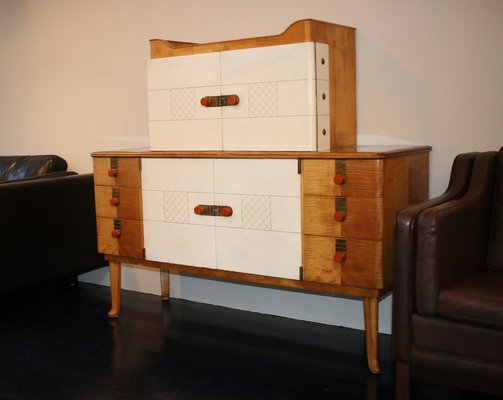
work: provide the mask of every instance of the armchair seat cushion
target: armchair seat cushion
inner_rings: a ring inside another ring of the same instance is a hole
[[[474,276],[443,288],[439,291],[437,307],[439,315],[446,318],[488,328],[503,330],[503,271],[496,271]]]

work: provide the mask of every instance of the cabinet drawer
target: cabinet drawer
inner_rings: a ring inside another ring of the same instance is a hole
[[[140,177],[140,160],[137,158],[113,158],[93,158],[94,176],[94,181],[95,185],[104,186],[140,187],[141,182]]]
[[[95,186],[95,194],[96,216],[135,220],[142,220],[141,203],[141,189],[136,187]]]
[[[142,221],[110,218],[106,217],[97,217],[98,250],[100,253],[130,257],[141,259],[143,258],[143,232]],[[115,236],[112,232],[116,232]]]
[[[363,239],[383,240],[383,198],[343,197],[319,196],[306,195],[303,199],[303,233],[310,235],[317,235],[337,237],[347,237]]]
[[[383,258],[383,248],[382,241],[354,239],[345,239],[319,236],[303,235],[303,280],[308,281],[369,288],[383,288],[382,268]],[[343,259],[334,260],[336,254]]]
[[[383,197],[383,160],[346,160],[303,160],[302,165],[302,177],[303,191],[304,195],[310,194],[315,195],[349,196],[360,197]]]

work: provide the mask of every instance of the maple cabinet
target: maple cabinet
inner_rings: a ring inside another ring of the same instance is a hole
[[[120,308],[120,263],[154,267],[161,271],[163,297],[169,297],[167,284],[170,273],[180,273],[243,282],[363,298],[369,366],[371,371],[378,372],[377,343],[378,300],[391,291],[394,214],[398,209],[428,198],[429,147],[361,148],[353,152],[93,152],[99,249],[105,253],[111,268],[112,306],[109,316],[117,316]]]

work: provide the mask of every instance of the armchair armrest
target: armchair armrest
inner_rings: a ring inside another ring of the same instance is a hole
[[[2,255],[2,264],[0,268],[0,292],[56,278],[61,278],[78,274],[105,265],[104,259],[97,251],[96,226],[95,220],[93,174],[77,175],[73,174],[45,179],[34,179],[22,180],[0,185],[0,248]]]
[[[412,313],[415,308],[414,296],[415,288],[415,266],[417,237],[417,220],[420,213],[429,208],[461,197],[466,191],[469,185],[473,162],[477,153],[466,153],[459,155],[454,159],[448,186],[443,194],[427,201],[415,204],[398,211],[395,219],[394,258],[395,262],[394,273],[393,314],[394,314],[392,330],[393,356],[394,360],[406,360],[410,341],[410,321]]]
[[[428,209],[421,213],[418,218],[418,223],[416,265],[416,306],[419,314],[432,315],[437,314],[437,299],[440,288],[487,270],[487,252],[488,248],[495,186],[497,152],[486,152],[478,155],[474,162],[471,182],[467,192],[462,198],[444,203]]]

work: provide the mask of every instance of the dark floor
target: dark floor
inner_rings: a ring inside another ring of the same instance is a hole
[[[0,399],[202,399],[228,400],[249,399],[394,399],[394,371],[390,356],[390,337],[384,334],[379,337],[382,369],[380,377],[367,373],[364,351],[364,335],[361,331],[281,318],[173,299],[163,306],[158,296],[123,291],[123,306],[120,319],[110,320],[106,316],[109,306],[109,288],[81,283],[77,288],[50,286],[0,297]],[[494,399],[490,397],[413,381],[414,399]]]

